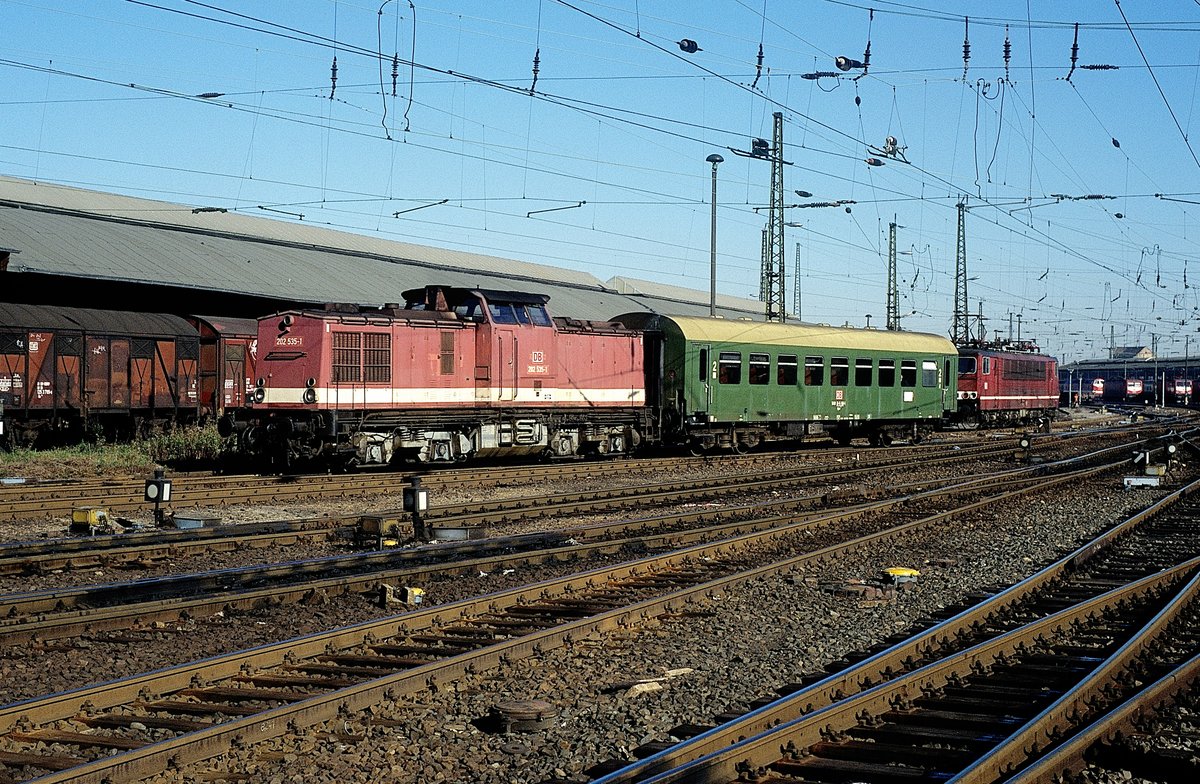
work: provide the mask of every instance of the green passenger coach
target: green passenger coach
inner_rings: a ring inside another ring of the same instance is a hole
[[[632,314],[615,319],[646,331],[647,400],[657,412],[664,441],[684,443],[698,453],[713,448],[748,449],[765,440],[827,434],[842,445],[859,436],[876,445],[885,444],[898,435],[918,440],[924,430],[934,428],[956,405],[957,350],[947,338],[925,333],[881,331],[799,323],[770,323],[695,317]]]

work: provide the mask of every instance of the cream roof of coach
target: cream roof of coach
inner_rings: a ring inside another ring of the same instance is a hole
[[[952,342],[946,338],[928,333],[871,330],[803,323],[770,323],[682,316],[665,316],[676,324],[686,339],[694,342],[733,343],[786,347],[793,346],[808,346],[835,349],[957,354]]]

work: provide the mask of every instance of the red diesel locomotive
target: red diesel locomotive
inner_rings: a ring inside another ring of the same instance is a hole
[[[1036,352],[1036,347],[1030,344],[1006,345],[996,347],[980,346],[960,347],[958,374],[958,409],[953,420],[967,427],[990,426],[1027,422],[1054,414],[1059,406],[1060,394],[1056,359]]]
[[[331,305],[324,310],[294,310],[259,319],[259,356],[251,409],[220,420],[222,435],[237,435],[241,452],[266,458],[277,468],[312,459],[346,467],[387,464],[394,461],[449,462],[478,458],[548,453],[557,456],[630,453],[647,433],[642,334],[613,323],[551,318],[546,309],[547,296],[517,292],[430,286],[405,293],[406,305],[376,309]]]

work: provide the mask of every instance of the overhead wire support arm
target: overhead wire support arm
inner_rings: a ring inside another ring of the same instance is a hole
[[[583,206],[588,202],[584,201],[579,201],[578,203],[570,205],[544,209],[531,211],[527,213],[527,218],[531,217],[533,214],[537,214],[558,211],[578,208]]]
[[[403,214],[423,209],[448,203],[449,199],[447,198],[436,202],[420,205],[393,213],[393,217],[398,217]]]

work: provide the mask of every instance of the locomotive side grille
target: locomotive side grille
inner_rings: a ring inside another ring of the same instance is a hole
[[[365,382],[378,382],[387,383],[391,381],[391,335],[387,333],[367,333],[363,336],[365,340],[365,348],[363,354],[363,374]]]
[[[334,383],[343,382],[357,382],[361,380],[361,333],[347,332],[333,332],[332,337],[332,379]]]

